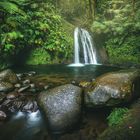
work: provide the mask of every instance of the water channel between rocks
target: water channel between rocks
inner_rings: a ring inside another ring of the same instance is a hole
[[[20,111],[13,113],[8,114],[10,115],[9,119],[4,122],[0,123],[0,140],[92,140],[96,139],[99,134],[104,131],[107,126],[106,118],[109,112],[104,109],[98,109],[94,110],[84,109],[83,114],[82,120],[78,127],[75,127],[71,132],[60,135],[52,135],[48,132],[47,127],[47,123],[44,119],[43,115],[42,114],[39,110],[36,112],[30,113],[20,112]],[[97,77],[107,72],[114,71],[118,70],[118,68],[114,67],[99,65],[87,65],[83,67],[69,67],[66,65],[42,65],[38,66],[31,66],[17,67],[13,67],[12,70],[17,73],[23,73],[31,71],[35,71],[37,73],[36,76],[39,80],[43,80],[43,82],[50,83],[56,85],[61,85],[67,83],[85,81],[89,81],[93,80]]]

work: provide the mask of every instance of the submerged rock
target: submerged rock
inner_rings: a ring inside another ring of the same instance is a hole
[[[0,73],[0,80],[3,81],[9,82],[13,84],[17,83],[18,81],[18,77],[17,76],[12,70],[8,69],[6,70],[5,70],[1,72]]]
[[[135,70],[131,69],[133,70],[123,70],[115,72],[105,74],[99,77],[93,82],[90,85],[85,91],[85,104],[90,107],[105,106],[112,106],[120,103],[124,103],[130,101],[135,97],[140,96],[140,92],[139,94],[140,88],[140,72],[139,70]]]
[[[0,92],[7,92],[12,90],[13,88],[14,90],[14,87],[11,83],[2,81],[0,81]]]
[[[46,119],[48,120],[49,126],[53,133],[59,133],[64,132],[70,129],[71,129],[71,127],[79,121],[80,116],[81,112],[82,100],[82,92],[81,88],[78,87],[71,84],[67,84],[65,85],[59,86],[57,87],[44,92],[40,93],[39,98],[39,102],[40,106],[44,111],[46,115]]]

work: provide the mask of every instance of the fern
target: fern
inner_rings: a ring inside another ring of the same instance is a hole
[[[23,10],[19,8],[19,6],[14,3],[13,3],[9,1],[3,0],[5,1],[1,1],[0,4],[0,10],[7,13],[11,14],[15,14],[18,13],[24,16],[26,16],[26,14]]]
[[[113,126],[118,124],[121,123],[126,116],[126,112],[127,114],[129,110],[127,109],[129,108],[115,108],[107,118],[109,125],[109,126]]]

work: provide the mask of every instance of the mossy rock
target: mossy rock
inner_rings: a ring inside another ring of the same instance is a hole
[[[131,101],[135,98],[140,96],[139,92],[140,90],[139,83],[140,85],[140,71],[136,69],[131,69],[129,70],[123,70],[115,72],[112,72],[102,75],[99,77],[86,88],[85,93],[85,103],[87,107],[95,107],[114,106],[119,104],[126,103]]]

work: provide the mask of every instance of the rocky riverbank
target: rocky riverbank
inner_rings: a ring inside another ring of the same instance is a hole
[[[84,139],[82,140],[93,139],[97,139],[101,134],[107,127],[107,121],[104,119],[109,115],[110,107],[113,108],[120,105],[131,103],[136,100],[140,97],[139,91],[140,91],[139,84],[140,86],[140,71],[137,69],[124,70],[108,73],[100,76],[94,80],[84,81],[75,81],[71,79],[71,81],[61,77],[57,78],[56,77],[50,78],[46,75],[38,75],[35,71],[31,71],[27,73],[21,73],[15,74],[12,70],[8,69],[0,72],[0,121],[3,122],[8,120],[10,116],[9,114],[15,112],[19,111],[28,113],[35,112],[39,109],[44,114],[48,129],[51,134],[60,134],[59,139],[73,139],[77,140]],[[94,116],[99,116],[94,114],[101,111],[106,110],[103,118],[101,123],[98,122]],[[87,115],[91,113],[95,115],[92,115],[93,119]],[[100,129],[96,129],[98,128],[97,124],[99,124]]]

